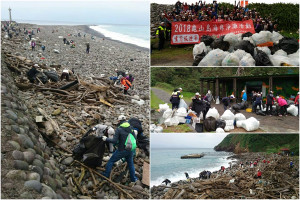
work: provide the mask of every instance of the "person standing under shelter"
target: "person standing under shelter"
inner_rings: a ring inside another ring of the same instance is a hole
[[[243,93],[242,97],[242,101],[246,102],[247,100],[247,94],[245,90],[243,90],[242,93]]]
[[[275,97],[274,99],[273,91],[270,91],[266,98],[266,114],[270,114],[268,115],[272,116],[272,107],[274,103]]]

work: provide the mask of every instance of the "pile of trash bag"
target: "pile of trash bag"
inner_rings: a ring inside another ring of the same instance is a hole
[[[201,43],[194,45],[193,54],[194,59],[193,66],[299,66],[299,42],[294,38],[289,38],[282,36],[279,32],[261,31],[261,32],[253,34],[249,32],[242,34],[236,34],[230,33],[218,38],[211,36],[205,35],[201,37]]]

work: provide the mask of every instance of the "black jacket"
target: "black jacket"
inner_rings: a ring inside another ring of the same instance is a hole
[[[205,105],[204,101],[200,100],[202,99],[196,99],[196,98],[192,100],[192,110],[194,111],[198,114],[199,114],[205,110]]]
[[[106,141],[112,143],[117,144],[118,142],[118,150],[121,151],[125,150],[125,144],[128,134],[131,133],[135,136],[133,129],[128,122],[124,121],[122,122],[121,122],[119,127],[116,130],[114,137],[111,139],[112,138],[107,138]]]
[[[170,97],[170,101],[173,105],[174,104],[180,103],[180,99],[179,95],[180,97],[180,92],[173,92],[172,96]]]
[[[267,98],[267,102],[265,102],[269,105],[272,105],[274,100],[274,98],[273,100],[274,96],[270,94],[268,94],[266,98]]]
[[[222,103],[226,106],[228,106],[230,103],[230,98],[229,97],[226,97],[222,98]]]
[[[139,134],[143,133],[143,131],[142,124],[140,120],[136,118],[132,118],[128,120],[129,124],[135,129],[138,131],[138,135],[141,135]]]

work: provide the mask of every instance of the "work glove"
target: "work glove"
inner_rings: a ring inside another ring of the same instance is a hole
[[[106,141],[107,137],[106,136],[102,136],[102,140],[105,141]]]
[[[137,137],[138,131],[136,130],[134,130],[135,137]]]

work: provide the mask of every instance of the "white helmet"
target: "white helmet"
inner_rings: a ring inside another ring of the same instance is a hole
[[[201,95],[198,93],[198,92],[194,94],[196,95]]]
[[[110,135],[114,135],[115,134],[115,130],[111,127],[110,127],[107,132],[109,136]]]
[[[127,118],[123,115],[120,115],[118,118],[119,121],[124,120]]]

